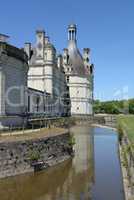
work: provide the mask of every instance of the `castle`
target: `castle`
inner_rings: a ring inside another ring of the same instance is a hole
[[[92,115],[93,113],[92,107],[93,99],[93,86],[94,68],[93,64],[90,64],[90,48],[84,48],[83,53],[83,57],[77,47],[77,30],[76,25],[72,24],[68,26],[68,47],[63,50],[63,55],[57,55],[55,47],[50,41],[43,30],[36,30],[36,44],[26,43],[25,44],[23,49],[16,48],[8,43],[8,36],[0,34],[0,128],[12,126],[20,126],[25,123],[26,125],[28,117],[33,115],[37,117],[41,114],[46,117],[68,116],[73,115]]]

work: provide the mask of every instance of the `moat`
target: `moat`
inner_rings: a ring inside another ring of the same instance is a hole
[[[75,126],[71,130],[75,137],[76,143],[74,147],[75,149],[75,155],[73,159],[68,160],[63,163],[56,166],[40,172],[33,174],[28,174],[4,179],[0,180],[0,199],[3,200],[124,200],[124,195],[122,179],[118,149],[118,141],[117,134],[113,131],[109,129],[79,126]]]

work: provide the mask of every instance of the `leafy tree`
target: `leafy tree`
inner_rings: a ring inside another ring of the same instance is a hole
[[[96,113],[103,113],[114,114],[127,113],[134,114],[134,99],[132,99],[128,100],[112,101],[102,102],[98,100],[95,100],[94,102],[94,106],[93,106],[95,114]]]

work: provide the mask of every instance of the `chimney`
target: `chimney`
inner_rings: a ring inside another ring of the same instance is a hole
[[[62,66],[62,55],[58,55],[57,61],[57,65],[60,70]]]
[[[28,59],[30,59],[31,53],[31,43],[25,43],[24,47],[24,51],[25,51],[28,57]]]
[[[50,36],[45,36],[45,44],[48,44],[50,42],[49,37]]]

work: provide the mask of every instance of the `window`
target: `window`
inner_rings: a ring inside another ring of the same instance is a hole
[[[37,111],[38,113],[39,109],[40,98],[41,97],[37,96],[36,101]]]
[[[67,65],[69,62],[69,55],[67,55]]]
[[[69,76],[67,76],[67,83],[69,83]]]
[[[30,96],[28,96],[28,112],[30,112]]]
[[[93,66],[91,64],[90,69],[90,74],[94,73],[93,72]]]

